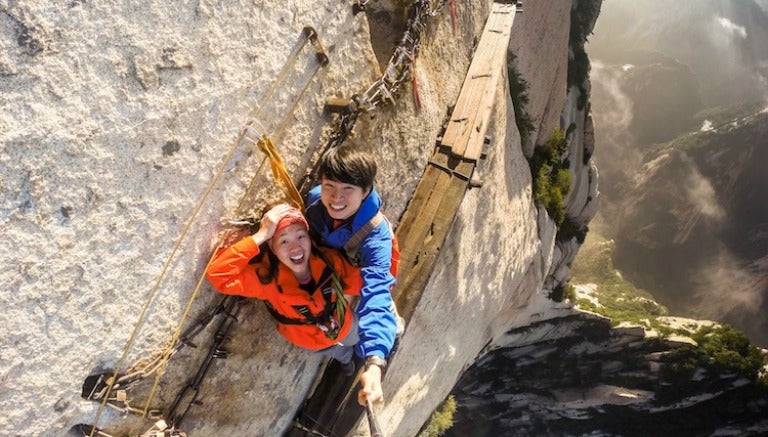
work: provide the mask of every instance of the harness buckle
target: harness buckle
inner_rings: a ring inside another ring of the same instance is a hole
[[[336,319],[333,315],[330,315],[327,322],[324,324],[318,324],[318,326],[324,333],[326,337],[334,341],[338,336],[340,332],[340,326]]]

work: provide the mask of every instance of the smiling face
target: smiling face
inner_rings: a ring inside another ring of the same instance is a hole
[[[309,259],[311,248],[310,238],[307,230],[300,224],[291,224],[283,229],[273,236],[269,243],[270,248],[277,257],[279,261],[291,269],[298,280],[303,280],[308,279],[310,274],[309,265]]]
[[[338,220],[346,220],[357,212],[363,201],[370,192],[370,188],[366,190],[359,186],[323,178],[321,184],[321,201],[332,218]]]

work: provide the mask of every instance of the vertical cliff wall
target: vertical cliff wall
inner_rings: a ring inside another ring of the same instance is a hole
[[[2,388],[0,392],[0,427],[14,434],[53,435],[76,423],[93,421],[98,404],[80,400],[80,386],[86,375],[122,364],[124,369],[169,342],[222,229],[222,220],[236,215],[236,206],[262,159],[252,147],[239,147],[196,217],[195,208],[250,115],[261,106],[258,118],[272,133],[306,82],[308,86],[278,143],[291,171],[304,170],[318,141],[330,124],[321,107],[327,95],[352,95],[376,77],[377,71],[364,15],[353,16],[347,4],[328,2],[200,2],[182,3],[68,2],[1,2],[0,9],[2,111],[0,117],[0,144],[2,255]],[[319,361],[283,344],[274,336],[272,322],[253,304],[243,316],[255,324],[235,338],[235,357],[259,356],[257,391],[278,402],[264,402],[259,410],[267,416],[261,430],[301,399],[301,390],[293,392],[294,385],[307,385]],[[305,47],[270,100],[262,99],[294,48],[301,44],[304,26],[314,26],[330,60],[309,82],[309,76],[317,67],[312,47]],[[189,368],[168,368],[169,379],[186,380],[201,355],[178,356]],[[206,285],[193,300],[190,319],[212,304],[214,293]],[[168,407],[177,387],[162,386],[151,407]],[[249,204],[275,188],[268,179],[261,178]],[[284,366],[285,373],[266,370],[282,361],[297,364]],[[146,303],[148,307],[135,338],[131,336]],[[105,416],[108,430],[119,419],[111,412]],[[254,389],[250,384],[232,383],[233,391]],[[246,378],[241,367],[221,371]],[[238,423],[251,417],[244,414],[230,416]],[[283,402],[280,391],[294,394]],[[126,360],[118,361],[127,348]]]
[[[565,206],[570,220],[585,226],[596,212],[598,198],[596,169],[590,160],[594,144],[594,128],[583,95],[589,88],[588,82],[567,86],[569,51],[569,25],[574,2],[525,2],[524,11],[515,18],[508,54],[511,66],[527,83],[528,102],[524,108],[533,122],[534,130],[529,144],[521,144],[507,84],[498,91],[487,159],[477,167],[484,187],[468,192],[433,274],[386,379],[392,402],[385,407],[381,416],[394,435],[414,435],[433,408],[447,396],[456,380],[479,356],[502,345],[524,346],[569,336],[596,323],[595,317],[577,315],[568,303],[559,304],[548,298],[551,292],[566,281],[579,244],[575,237],[556,239],[557,228],[544,210],[531,203],[531,175],[526,157],[536,145],[547,141],[556,128],[567,129],[572,124],[568,154],[572,184]],[[598,324],[607,322],[597,317]]]
[[[278,137],[277,146],[297,180],[310,165],[332,126],[332,117],[322,110],[325,97],[347,97],[363,91],[380,73],[365,13],[354,15],[348,4],[334,2],[262,1],[221,4],[205,0],[185,5],[70,2],[54,5],[26,2],[0,3],[0,85],[3,95],[0,128],[0,225],[4,250],[0,280],[4,284],[0,406],[0,427],[16,434],[64,434],[74,423],[94,423],[99,405],[80,399],[81,382],[88,374],[120,366],[124,369],[168,344],[188,309],[188,322],[211,308],[217,296],[199,277],[225,226],[222,220],[250,214],[275,192],[258,151],[237,141],[241,127],[253,115],[273,133],[296,98],[298,102]],[[555,245],[555,224],[531,203],[531,178],[523,151],[546,140],[556,126],[591,130],[585,110],[572,110],[575,101],[566,88],[570,2],[526,1],[524,12],[516,17],[509,50],[530,87],[528,111],[537,123],[533,144],[521,145],[506,85],[498,88],[487,158],[477,169],[484,187],[469,191],[431,279],[385,379],[386,403],[379,416],[388,435],[413,435],[467,367],[489,346],[501,343],[510,329],[570,314],[571,309],[547,299],[544,280],[568,260]],[[378,150],[380,170],[377,186],[387,200],[385,211],[396,224],[432,150],[448,107],[455,102],[490,2],[456,2],[456,34],[447,8],[429,23],[415,66],[422,108],[416,111],[409,90],[359,123],[355,135]],[[184,426],[193,434],[268,435],[285,430],[305,395],[322,360],[286,344],[275,334],[272,320],[259,304],[248,302],[228,343],[229,359],[215,362],[200,392],[204,405],[192,407]],[[206,343],[199,349],[186,348],[172,357],[149,407],[168,408],[182,384],[195,373]],[[311,46],[301,49],[284,82],[268,100],[263,97],[302,40],[304,26],[314,27],[330,61],[320,68]],[[97,425],[116,432],[144,430],[148,425],[106,409]],[[151,382],[130,392],[139,408],[152,391]],[[578,196],[574,195],[568,211],[583,209]],[[256,189],[240,201],[254,176]],[[400,29],[373,38],[395,38]],[[402,13],[394,8],[376,17]],[[584,146],[573,140],[572,150]]]

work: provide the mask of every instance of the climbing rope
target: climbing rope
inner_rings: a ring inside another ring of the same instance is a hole
[[[304,210],[304,203],[302,197],[293,182],[291,177],[288,173],[284,162],[280,156],[270,138],[265,133],[257,143],[259,148],[266,156],[270,161],[272,173],[278,185],[283,191],[286,198],[290,200],[294,207],[300,210]]]
[[[310,178],[306,176],[301,185],[301,191],[296,188],[276,150],[274,144],[288,123],[289,115],[294,111],[301,97],[309,87],[317,71],[329,62],[313,28],[307,27],[302,30],[304,38],[292,51],[278,76],[262,98],[262,102],[267,102],[287,74],[289,67],[293,65],[307,42],[311,42],[315,49],[316,67],[293,103],[272,137],[268,137],[260,119],[264,105],[260,105],[249,117],[235,144],[230,150],[196,205],[190,218],[176,242],[140,313],[139,318],[118,362],[110,377],[106,378],[105,387],[88,399],[102,399],[94,421],[97,426],[104,408],[111,399],[110,394],[117,387],[124,388],[155,373],[155,379],[142,411],[141,422],[147,417],[150,405],[169,359],[187,343],[187,332],[182,336],[181,329],[204,282],[204,272],[200,277],[185,308],[181,319],[168,346],[153,358],[141,362],[147,364],[142,369],[137,365],[132,367],[128,374],[118,377],[120,371],[143,323],[149,306],[156,296],[163,278],[167,275],[171,263],[198,216],[206,200],[240,146],[256,145],[265,154],[236,209],[236,216],[240,216],[247,197],[252,190],[264,164],[269,158],[275,180],[288,198],[298,206],[303,206],[302,194]],[[323,151],[341,144],[353,130],[360,114],[372,112],[380,105],[387,102],[394,103],[394,98],[403,83],[411,79],[413,83],[417,109],[420,105],[413,69],[427,18],[438,14],[448,0],[415,0],[410,6],[408,23],[402,37],[381,77],[367,88],[363,94],[353,96],[346,112],[342,114]],[[127,399],[123,399],[124,408],[120,411],[134,412],[138,409],[129,406]],[[206,326],[202,325],[195,328],[189,335],[194,335]],[[94,425],[89,435],[93,436],[97,429]],[[206,271],[213,259],[213,255],[206,264]],[[223,247],[223,243],[219,243],[214,253]]]
[[[313,81],[318,70],[328,64],[328,58],[319,42],[316,31],[311,27],[305,27],[302,31],[303,39],[293,48],[281,70],[260,101],[264,102],[249,115],[246,126],[241,132],[236,142],[230,149],[221,165],[197,202],[189,219],[175,243],[140,312],[138,319],[118,361],[110,376],[103,375],[105,387],[92,395],[89,399],[101,399],[89,436],[93,436],[105,407],[109,401],[121,401],[124,407],[109,406],[124,412],[138,412],[136,408],[130,407],[122,392],[116,397],[109,396],[120,382],[125,389],[128,385],[153,374],[157,374],[148,399],[141,411],[142,423],[146,417],[160,378],[170,357],[182,347],[178,343],[181,327],[188,316],[193,302],[203,284],[204,272],[200,277],[170,343],[161,354],[144,361],[149,367],[142,370],[136,370],[137,366],[133,366],[129,374],[119,378],[120,372],[135,341],[139,331],[145,320],[148,309],[156,296],[162,282],[169,270],[172,262],[197,218],[211,192],[240,147],[247,147],[255,142],[249,136],[255,125],[261,125],[259,119],[266,104],[270,102],[273,94],[286,78],[288,72],[295,63],[307,42],[311,42],[315,50],[316,66],[277,127],[275,137],[279,137],[285,128],[290,115],[295,109],[299,101]],[[261,172],[262,168],[269,156],[266,156],[259,165],[244,195],[236,208],[239,214],[247,196]],[[222,246],[221,242],[214,253]]]

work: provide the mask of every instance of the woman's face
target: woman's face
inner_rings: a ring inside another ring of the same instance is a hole
[[[291,269],[297,278],[301,280],[306,279],[309,274],[309,258],[311,250],[311,241],[307,230],[300,224],[293,224],[286,227],[272,237],[269,244],[270,248],[277,257],[279,261]]]

